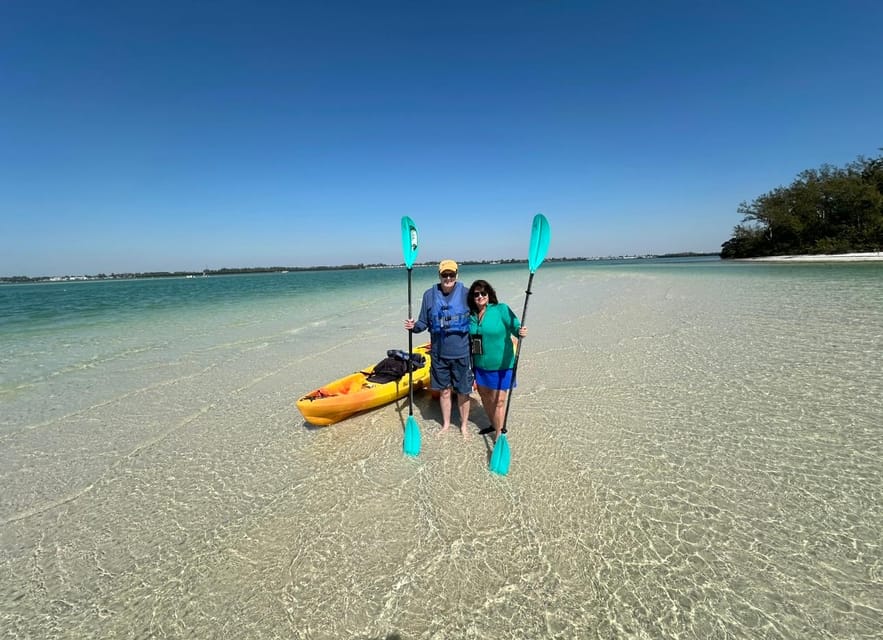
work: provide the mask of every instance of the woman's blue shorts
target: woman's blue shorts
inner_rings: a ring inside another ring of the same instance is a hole
[[[512,388],[513,369],[497,370],[487,370],[476,367],[474,369],[475,380],[477,385],[487,387],[496,390],[508,390]]]

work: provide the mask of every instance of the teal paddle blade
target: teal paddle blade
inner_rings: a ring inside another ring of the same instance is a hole
[[[421,443],[421,436],[417,421],[413,415],[410,415],[406,421],[403,448],[404,455],[415,456],[419,454]]]
[[[510,452],[506,434],[502,433],[497,439],[491,457],[489,465],[489,470],[494,473],[501,475],[508,474],[510,463]]]
[[[402,238],[402,244],[405,267],[411,270],[418,253],[418,237],[416,225],[409,217],[405,216],[401,218]]]
[[[529,258],[529,267],[530,273],[535,273],[545,258],[548,251],[550,240],[550,227],[548,222],[543,214],[537,213],[533,220],[530,243]]]

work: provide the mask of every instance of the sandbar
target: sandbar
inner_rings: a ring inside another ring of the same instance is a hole
[[[748,261],[773,262],[850,262],[873,261],[883,261],[883,251],[878,252],[851,253],[837,254],[792,255],[759,257],[742,259]]]

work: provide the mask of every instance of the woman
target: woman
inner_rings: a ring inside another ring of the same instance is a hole
[[[469,287],[467,303],[470,310],[470,339],[472,346],[473,367],[477,389],[486,413],[495,431],[494,441],[502,432],[505,415],[506,398],[513,382],[513,367],[515,363],[515,352],[512,337],[526,337],[527,327],[521,327],[519,320],[507,304],[498,302],[496,292],[487,281],[478,279]]]

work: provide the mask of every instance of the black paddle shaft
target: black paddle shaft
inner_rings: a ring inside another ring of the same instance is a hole
[[[515,387],[518,363],[520,358],[521,351],[522,337],[519,335],[517,342],[517,347],[515,359],[513,366],[512,383],[507,398],[506,407],[504,415],[504,420],[502,428],[502,433],[507,433],[507,424],[511,399]],[[531,289],[534,272],[530,272],[521,319],[521,327],[525,326],[526,316],[527,309],[530,295],[532,294]]]
[[[408,330],[408,352],[409,356],[408,361],[409,391],[409,416],[413,416],[413,364],[412,360],[413,344],[413,330]],[[412,267],[407,269],[408,275],[408,318],[412,318]]]

